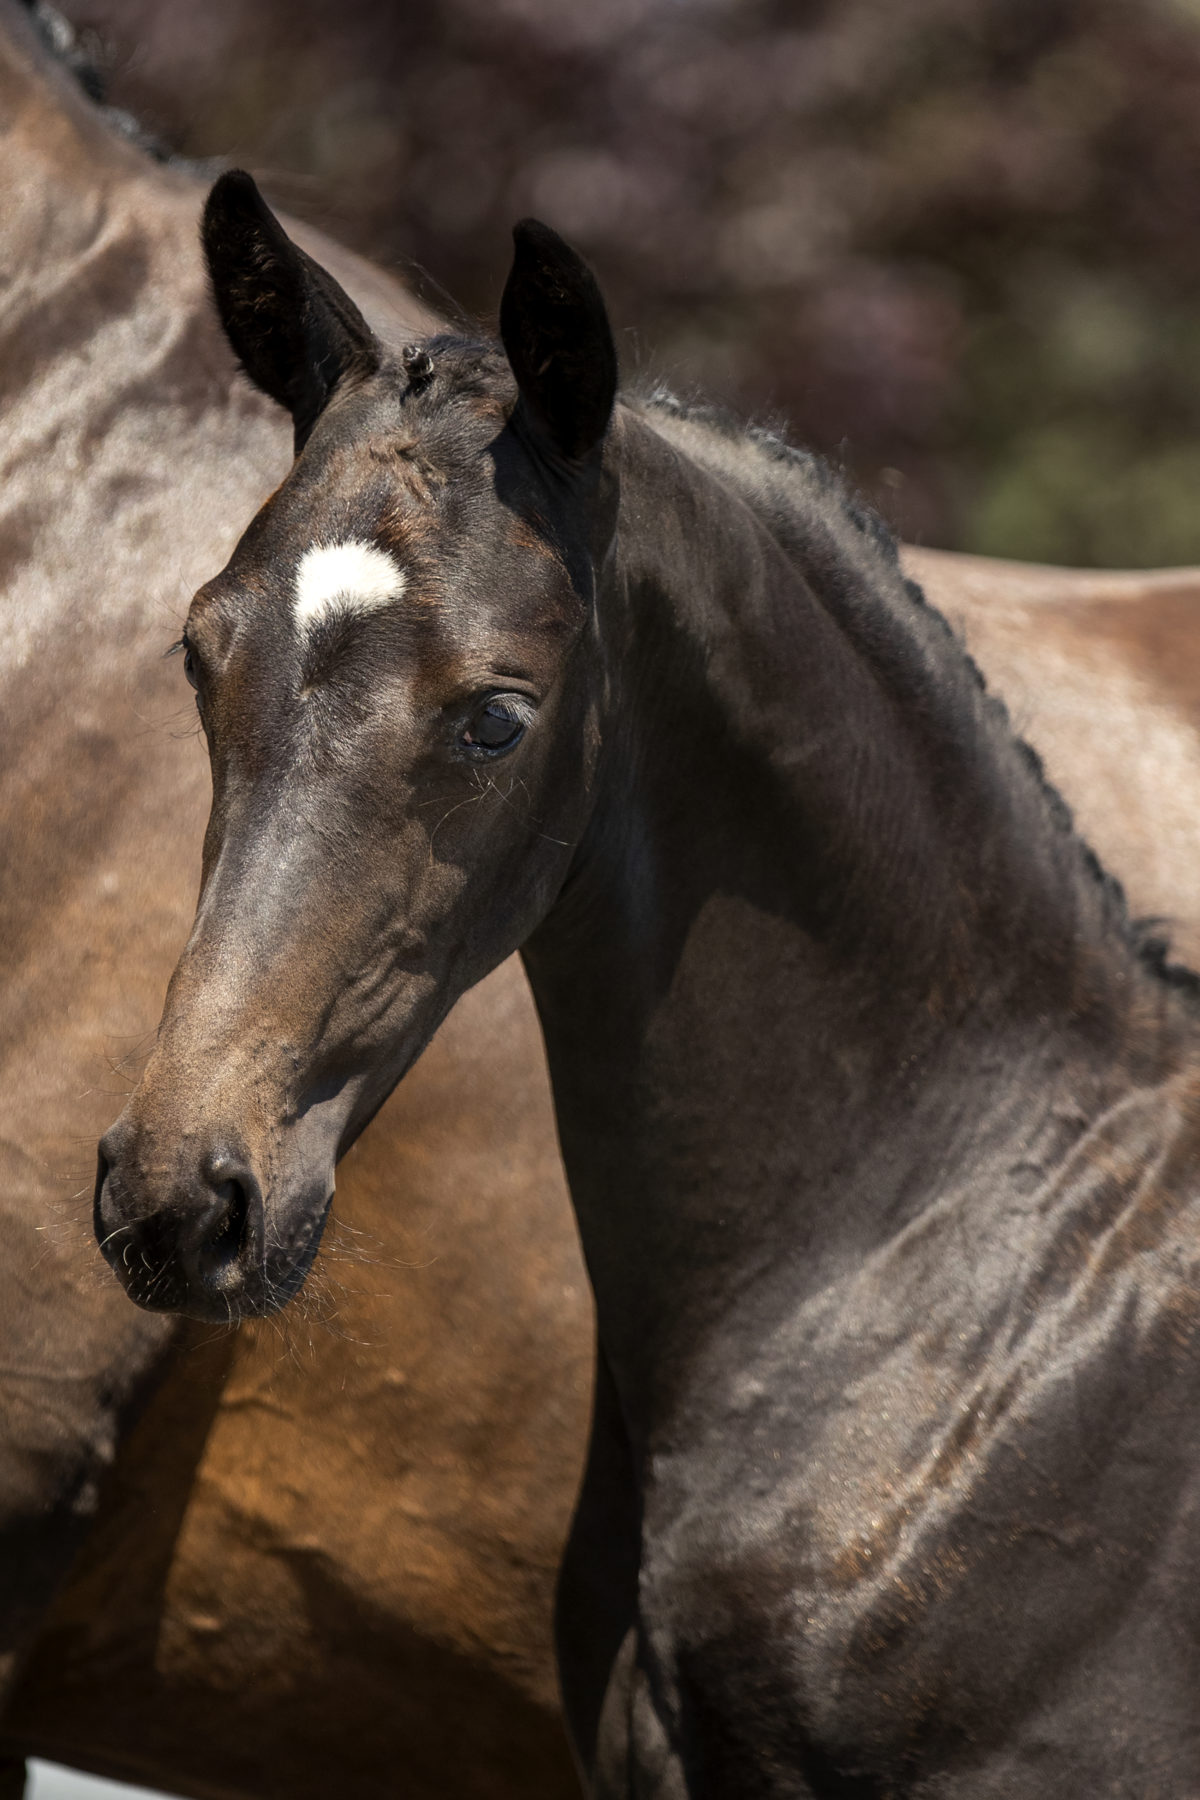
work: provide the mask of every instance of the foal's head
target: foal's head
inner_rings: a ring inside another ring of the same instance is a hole
[[[598,669],[591,598],[614,512],[601,456],[615,393],[615,355],[602,301],[590,271],[550,230],[521,225],[501,312],[502,347],[443,338],[389,354],[333,279],[291,242],[244,174],[221,179],[208,202],[203,235],[216,300],[229,340],[251,379],[292,413],[298,460],[249,527],[226,569],[196,594],[181,644],[212,760],[213,796],[196,922],[170,987],[157,1045],[137,1093],[101,1145],[95,1223],[108,1260],[139,1303],[218,1319],[271,1309],[296,1291],[315,1253],[333,1185],[333,1164],[421,1050],[455,998],[520,944],[554,899],[587,816],[597,743]]]

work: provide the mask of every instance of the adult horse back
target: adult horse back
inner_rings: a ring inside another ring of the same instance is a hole
[[[304,1278],[337,1153],[416,1057],[455,996],[522,944],[546,1034],[563,1147],[596,1301],[600,1352],[590,1461],[560,1584],[558,1653],[576,1755],[595,1795],[1171,1795],[1196,1787],[1195,1424],[1200,984],[1138,925],[951,633],[901,572],[892,543],[811,458],[657,399],[617,407],[613,343],[595,279],[560,239],[533,221],[518,228],[497,346],[442,336],[393,359],[326,276],[297,256],[246,177],[227,176],[209,198],[205,239],[224,325],[253,377],[294,415],[296,468],[190,608],[183,641],[215,775],[201,902],[141,1087],[102,1144],[95,1217],[106,1255],[142,1304],[203,1317],[269,1311]]]
[[[151,1034],[193,905],[209,779],[173,663],[162,661],[194,581],[228,553],[240,517],[287,471],[290,445],[277,413],[240,378],[213,319],[196,240],[201,188],[122,141],[45,52],[22,9],[0,5],[0,121],[4,150],[0,552],[0,893],[4,996],[0,1019],[0,1218],[0,1612],[4,1746],[197,1793],[376,1794],[386,1783],[417,1796],[570,1792],[548,1641],[552,1577],[575,1483],[587,1408],[588,1306],[566,1205],[532,1008],[515,964],[454,1017],[398,1106],[388,1107],[343,1167],[338,1212],[377,1241],[383,1266],[341,1264],[331,1323],[200,1341],[135,1309],[96,1261],[89,1223],[93,1145]],[[426,321],[400,286],[327,244],[321,247],[383,328],[409,335]],[[74,1580],[45,1610],[83,1539]],[[138,1431],[123,1435],[164,1373]],[[404,1192],[411,1228],[388,1204]]]
[[[1081,835],[1122,881],[1134,917],[1160,920],[1176,954],[1191,967],[1200,969],[1200,928],[1195,877],[1200,863],[1200,577],[1191,569],[1138,572],[1072,571],[903,547],[902,563],[958,631],[994,690],[1004,697],[1017,728],[1044,760],[1048,777],[1069,802]]]

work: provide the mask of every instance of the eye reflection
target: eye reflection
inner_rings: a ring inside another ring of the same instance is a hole
[[[533,707],[523,696],[508,694],[493,694],[477,706],[460,738],[460,744],[473,755],[493,757],[512,751],[520,741],[533,718]]]

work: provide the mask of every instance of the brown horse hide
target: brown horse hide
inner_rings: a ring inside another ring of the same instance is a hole
[[[418,1070],[343,1163],[323,1298],[279,1329],[186,1336],[134,1309],[97,1257],[89,1226],[95,1139],[135,1080],[193,909],[210,780],[179,660],[164,661],[196,581],[227,555],[244,515],[288,470],[290,437],[281,416],[237,375],[207,297],[196,237],[203,185],[153,163],[118,137],[44,53],[20,8],[0,7],[0,136],[4,159],[0,357],[3,474],[0,490],[0,957],[0,1169],[0,1629],[6,1687],[2,1746],[199,1794],[502,1796],[575,1791],[558,1719],[550,1649],[551,1585],[575,1485],[588,1401],[589,1309],[563,1189],[536,1025],[518,967],[503,968],[454,1015]],[[318,247],[369,312],[399,341],[425,324],[397,284],[324,243]],[[70,1587],[51,1600],[85,1537]],[[166,1371],[132,1438],[124,1433]]]
[[[1073,571],[907,548],[902,552],[902,563],[959,632],[992,688],[1006,699],[1015,728],[1042,754],[1048,776],[1075,811],[1078,828],[1108,870],[1120,877],[1134,917],[1161,919],[1175,957],[1200,969],[1200,807],[1200,571],[1193,569],[1119,572]]]
[[[203,188],[122,145],[40,54],[17,9],[0,0],[0,116],[6,171],[2,345],[0,915],[4,1258],[0,1259],[0,1552],[12,1683],[4,1716],[5,1745],[202,1796],[550,1796],[574,1791],[557,1725],[549,1640],[550,1592],[583,1442],[589,1338],[585,1290],[557,1163],[540,1049],[522,978],[510,965],[467,998],[339,1171],[335,1226],[312,1279],[325,1285],[312,1319],[301,1301],[281,1322],[177,1339],[122,1297],[89,1241],[92,1144],[132,1087],[192,912],[209,779],[178,662],[161,662],[195,583],[221,564],[248,512],[289,466],[286,420],[238,380],[209,312],[194,241]],[[1200,961],[1191,879],[1198,862],[1200,574],[1109,577],[1023,569],[913,551],[909,566],[966,637],[1139,911],[1174,915],[1180,951]],[[419,329],[417,309],[391,282],[325,243],[318,252],[377,323]]]

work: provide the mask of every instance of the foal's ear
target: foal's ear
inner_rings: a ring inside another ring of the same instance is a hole
[[[297,455],[336,388],[348,377],[371,375],[381,364],[381,348],[359,311],[332,276],[289,239],[248,173],[233,170],[219,177],[207,199],[202,226],[202,242],[217,308],[229,342],[252,381],[293,415]]]
[[[521,409],[537,435],[548,441],[559,456],[578,463],[598,445],[608,427],[617,389],[617,358],[600,288],[587,264],[551,228],[528,218],[514,227],[515,256],[500,306],[501,338],[518,385]]]

